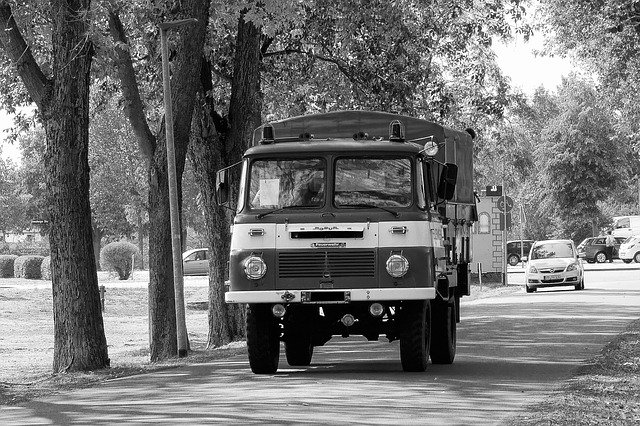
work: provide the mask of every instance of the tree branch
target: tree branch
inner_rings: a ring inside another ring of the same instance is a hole
[[[115,49],[116,53],[116,65],[124,99],[124,111],[129,120],[138,141],[139,148],[146,158],[151,160],[155,151],[156,139],[149,127],[146,118],[143,105],[141,99],[130,53],[128,49],[128,42],[125,31],[117,11],[109,9],[108,14],[109,29],[112,37],[116,45]]]
[[[343,75],[355,86],[356,90],[365,91],[362,87],[364,85],[362,81],[358,80],[354,74],[351,71],[346,63],[337,58],[318,54],[298,48],[287,48],[277,51],[263,53],[263,58],[266,58],[276,56],[282,56],[292,54],[299,54],[309,56],[324,62],[334,64]]]
[[[201,66],[200,81],[202,86],[203,94],[207,99],[208,106],[210,107],[210,115],[213,121],[215,129],[219,133],[228,133],[228,123],[213,107],[209,94],[213,90],[212,75],[212,66],[205,56],[203,57]]]
[[[45,111],[46,101],[47,97],[52,85],[52,83],[45,75],[36,62],[13,17],[12,11],[8,2],[4,0],[0,0],[0,44],[9,58],[16,67],[18,74],[31,97],[41,111]]]

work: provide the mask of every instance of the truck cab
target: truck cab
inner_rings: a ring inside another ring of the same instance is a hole
[[[380,112],[345,111],[298,117],[265,124],[255,131],[253,146],[245,152],[241,165],[230,252],[227,303],[247,304],[247,343],[251,368],[256,374],[277,372],[281,340],[290,366],[305,366],[311,363],[314,347],[321,346],[335,336],[361,335],[370,340],[400,340],[401,364],[405,371],[425,371],[429,355],[433,363],[453,363],[461,297],[469,294],[468,272],[472,253],[468,231],[477,217],[472,186],[472,138],[469,132],[458,132],[421,119]],[[219,202],[228,206],[231,180],[229,169],[218,172],[217,189]]]

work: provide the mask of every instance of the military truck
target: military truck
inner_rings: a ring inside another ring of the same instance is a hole
[[[473,130],[457,131],[422,119],[382,112],[345,111],[296,117],[268,123],[255,130],[253,142],[240,163],[217,172],[216,195],[218,202],[235,210],[230,253],[228,286],[225,296],[227,303],[247,304],[247,343],[250,368],[255,374],[271,374],[278,370],[281,341],[289,366],[310,366],[314,350],[336,336],[360,335],[373,342],[384,336],[390,343],[399,339],[400,359],[403,371],[420,372],[427,368],[429,356],[434,364],[452,364],[456,350],[456,323],[460,321],[460,298],[470,294],[469,273],[472,256],[470,229],[477,216],[472,180],[472,148]],[[240,165],[239,182],[232,182],[232,168]],[[231,197],[233,185],[238,185],[237,197]]]

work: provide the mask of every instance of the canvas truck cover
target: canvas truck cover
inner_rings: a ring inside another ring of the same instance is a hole
[[[456,189],[452,203],[467,204],[475,204],[473,189],[473,149],[472,139],[469,133],[454,130],[426,120],[407,116],[381,112],[357,111],[339,111],[329,113],[300,116],[268,123],[273,127],[276,140],[303,138],[304,134],[313,135],[313,140],[340,139],[352,139],[357,133],[365,133],[371,138],[389,139],[389,126],[392,121],[399,120],[403,123],[405,130],[405,141],[409,143],[413,141],[417,144],[423,145],[426,137],[433,136],[436,142],[440,145],[440,149],[435,159],[441,163],[447,162],[457,164],[458,172]],[[258,144],[262,137],[263,125],[254,130],[253,145]],[[440,166],[433,169],[435,182],[438,181]]]

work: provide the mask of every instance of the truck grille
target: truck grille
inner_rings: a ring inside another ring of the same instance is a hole
[[[315,251],[305,251],[283,252],[278,253],[278,274],[279,278],[297,278],[320,277],[328,276],[337,278],[340,277],[375,277],[376,260],[375,251]]]

